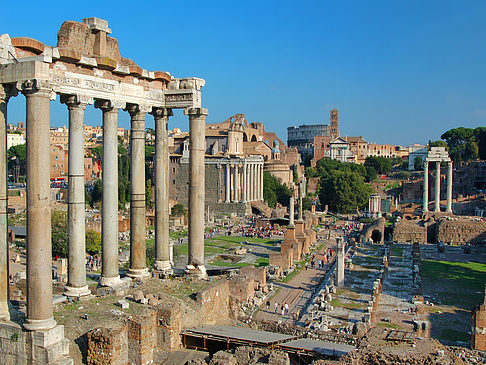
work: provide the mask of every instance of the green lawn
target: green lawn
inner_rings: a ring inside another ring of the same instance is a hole
[[[424,289],[431,288],[438,292],[442,305],[455,305],[471,311],[475,305],[483,302],[484,288],[486,281],[486,265],[481,263],[471,262],[466,263],[429,260],[422,260],[422,274],[424,285]]]

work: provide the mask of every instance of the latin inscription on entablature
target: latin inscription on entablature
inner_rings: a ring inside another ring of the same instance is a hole
[[[165,98],[165,106],[168,108],[179,108],[196,107],[200,107],[200,91],[192,89],[182,90],[164,90]]]

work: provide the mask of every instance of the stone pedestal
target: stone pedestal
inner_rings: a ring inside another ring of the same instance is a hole
[[[21,325],[11,322],[0,322],[0,363],[12,365],[26,365],[30,364],[43,365],[70,365],[74,364],[72,359],[69,358],[69,340],[64,337],[64,326],[58,325],[48,330],[36,331],[23,331]]]

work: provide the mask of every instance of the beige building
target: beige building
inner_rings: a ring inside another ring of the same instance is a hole
[[[25,139],[23,134],[13,133],[7,133],[7,151],[10,147],[15,146],[25,144]]]

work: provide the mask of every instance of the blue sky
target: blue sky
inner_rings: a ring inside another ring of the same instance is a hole
[[[149,2],[103,2],[96,1],[70,2],[3,2],[0,14],[0,33],[8,33],[12,36],[29,36],[50,45],[56,45],[56,35],[63,21],[95,16],[108,20],[113,36],[118,39],[122,56],[130,58],[146,69],[168,71],[176,77],[197,76],[207,80],[203,91],[203,103],[209,110],[208,122],[220,122],[237,113],[245,113],[248,121],[259,121],[286,141],[286,127],[306,123],[329,123],[329,109],[336,107],[340,112],[341,135],[361,135],[368,141],[406,145],[438,139],[443,132],[457,126],[475,127],[486,126],[486,2],[481,0],[455,1],[414,1],[410,0],[358,1],[199,1],[186,0]],[[22,95],[9,102],[9,121],[25,120],[24,101]],[[51,117],[53,126],[67,124],[67,107],[52,102]],[[88,107],[85,119],[91,124],[100,124],[101,112]],[[171,119],[170,127],[187,128],[187,121],[180,111]],[[120,126],[129,127],[127,112],[120,115]],[[146,125],[151,126],[154,122],[148,117]]]

